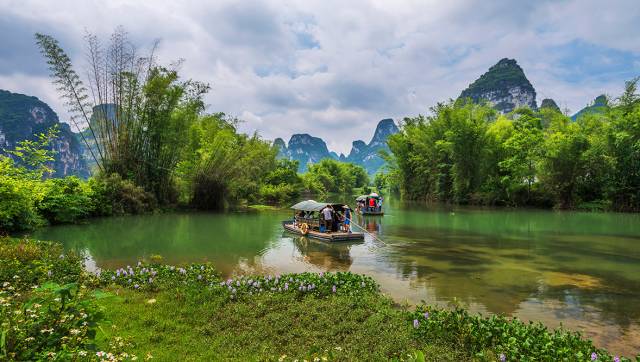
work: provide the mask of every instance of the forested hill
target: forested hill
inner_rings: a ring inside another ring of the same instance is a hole
[[[487,101],[497,110],[502,113],[508,113],[519,107],[527,107],[533,109],[537,109],[536,96],[536,91],[525,75],[523,70],[514,59],[503,58],[479,78],[468,86],[468,88],[462,91],[460,98],[469,98],[478,103],[482,101]]]
[[[6,154],[6,150],[14,149],[17,143],[23,140],[35,140],[38,133],[45,133],[53,126],[58,125],[59,129],[58,137],[53,143],[53,149],[56,153],[52,167],[55,171],[53,176],[58,177],[73,175],[85,177],[89,174],[87,166],[82,156],[82,147],[71,130],[68,124],[60,122],[56,114],[48,105],[37,98],[0,89],[0,153]]]

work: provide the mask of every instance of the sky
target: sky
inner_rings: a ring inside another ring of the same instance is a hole
[[[49,77],[46,65],[35,44],[33,34],[38,31],[54,36],[70,55],[79,73],[84,74],[86,69],[84,35],[88,30],[106,40],[117,26],[124,26],[133,42],[142,49],[149,48],[156,38],[160,40],[159,61],[166,64],[182,59],[181,74],[183,78],[208,82],[212,87],[206,98],[207,112],[223,112],[243,120],[239,127],[244,132],[258,131],[266,140],[281,136],[286,142],[293,133],[305,133],[324,138],[330,150],[348,153],[354,140],[370,141],[378,120],[389,117],[398,121],[405,117],[428,113],[429,108],[439,102],[458,97],[461,91],[500,59],[506,57],[516,59],[537,91],[538,104],[544,98],[553,98],[561,108],[576,112],[600,94],[620,95],[625,81],[640,75],[640,3],[636,0],[515,1],[505,0],[392,1],[388,0],[216,1],[113,0],[53,1],[0,0],[0,89],[36,96],[50,105],[63,121],[70,118]]]

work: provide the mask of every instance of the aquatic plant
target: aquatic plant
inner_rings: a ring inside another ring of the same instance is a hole
[[[631,361],[623,357],[612,356],[605,350],[596,348],[591,341],[582,337],[580,333],[561,329],[550,330],[540,323],[525,323],[515,318],[509,318],[497,315],[486,317],[479,315],[473,315],[460,308],[450,310],[438,309],[428,306],[419,306],[412,315],[415,338],[424,343],[438,342],[456,346],[463,349],[474,358],[485,359],[495,355],[499,361],[588,361]],[[640,355],[636,360],[640,362]]]

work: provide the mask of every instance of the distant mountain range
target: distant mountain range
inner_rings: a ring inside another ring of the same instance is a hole
[[[333,159],[345,162],[350,162],[364,167],[370,175],[374,174],[384,165],[384,161],[378,153],[382,150],[389,150],[386,142],[388,137],[393,134],[399,132],[398,128],[392,119],[383,119],[378,124],[371,140],[368,144],[361,140],[357,140],[352,143],[352,148],[348,156],[329,151],[323,139],[306,134],[296,134],[292,135],[287,145],[282,138],[275,138],[274,143],[279,149],[279,157],[299,161],[299,172],[305,172],[309,164],[314,164],[325,158]]]
[[[89,173],[87,151],[66,123],[62,123],[48,105],[34,97],[0,90],[0,153],[15,146],[18,141],[26,139],[34,139],[34,134],[39,133],[56,124],[60,125],[60,137],[53,147],[57,152],[53,166],[55,170],[55,176],[77,175],[86,177]],[[367,143],[361,140],[353,141],[351,150],[347,156],[330,151],[323,139],[307,134],[293,134],[287,144],[282,138],[275,139],[274,143],[279,149],[279,157],[299,161],[299,172],[307,171],[308,166],[326,158],[355,163],[364,167],[371,176],[382,168],[384,161],[379,155],[380,150],[389,150],[386,142],[389,136],[400,131],[392,119],[383,119],[378,124],[371,140]],[[462,91],[459,98],[468,98],[475,102],[486,102],[502,113],[508,113],[519,107],[538,109],[535,90],[522,69],[514,59],[503,58]],[[574,114],[571,118],[575,120],[583,115],[604,112],[608,106],[607,98],[601,94],[592,103]],[[553,99],[543,99],[539,108],[549,108],[559,111],[560,109]],[[110,114],[114,111],[107,105],[106,114]]]

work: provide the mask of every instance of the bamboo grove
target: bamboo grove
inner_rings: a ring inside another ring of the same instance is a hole
[[[640,211],[640,100],[636,88],[638,78],[626,83],[625,93],[610,101],[603,111],[584,115],[574,121],[556,109],[542,108],[538,110],[520,109],[505,115],[497,114],[489,105],[479,105],[463,100],[440,104],[431,109],[431,115],[404,119],[401,132],[388,140],[393,155],[387,155],[390,171],[388,178],[409,199],[468,204],[570,208],[630,211]]]

